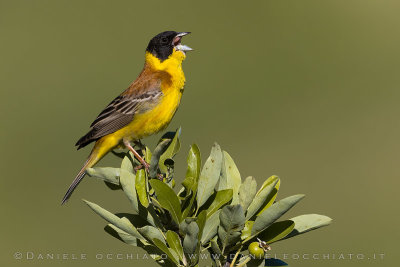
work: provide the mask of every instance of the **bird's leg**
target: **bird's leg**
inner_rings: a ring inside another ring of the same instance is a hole
[[[143,166],[145,167],[146,171],[148,171],[150,166],[139,154],[131,145],[129,141],[127,140],[125,140],[123,141],[125,146],[130,150]]]
[[[146,146],[142,143],[140,139],[135,141],[134,142],[134,147],[137,147],[137,151],[138,149],[142,151],[142,155],[147,155],[146,154]],[[144,157],[145,162],[147,160],[148,160],[145,156]]]

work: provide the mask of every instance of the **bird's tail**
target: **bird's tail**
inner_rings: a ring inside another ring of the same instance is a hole
[[[96,142],[96,143],[91,153],[82,168],[76,176],[66,193],[62,200],[62,204],[63,204],[69,199],[73,192],[79,184],[86,174],[86,169],[90,168],[96,164],[110,149],[101,139]]]

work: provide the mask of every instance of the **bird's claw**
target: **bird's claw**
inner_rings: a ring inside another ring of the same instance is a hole
[[[148,164],[146,165],[140,164],[135,167],[134,168],[135,172],[137,172],[139,170],[144,168],[147,173],[149,172],[149,166]]]
[[[149,164],[140,164],[135,167],[134,166],[134,170],[135,172],[139,171],[139,170],[144,168],[147,173],[149,174],[149,170],[150,166]],[[160,173],[158,173],[156,177],[161,181],[163,181],[164,177],[164,175]]]

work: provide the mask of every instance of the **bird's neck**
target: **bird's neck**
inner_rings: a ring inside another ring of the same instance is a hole
[[[184,52],[178,51],[174,49],[173,53],[165,60],[164,61],[160,61],[157,57],[152,54],[148,52],[147,51],[145,56],[146,60],[146,67],[150,68],[156,71],[165,71],[169,73],[173,76],[178,71],[182,71],[182,63],[185,58],[186,57]]]
[[[185,52],[177,51],[174,48],[174,52],[165,60],[161,62],[159,59],[150,53],[146,52],[146,61],[144,69],[144,73],[148,71],[153,72],[166,73],[167,76],[163,75],[163,77],[168,77],[167,83],[169,84],[168,88],[173,88],[179,91],[184,87],[185,81],[185,77],[182,68],[182,62],[186,57],[184,53]]]

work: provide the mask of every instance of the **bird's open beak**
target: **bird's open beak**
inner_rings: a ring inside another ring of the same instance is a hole
[[[190,32],[180,32],[174,37],[173,42],[173,44],[176,50],[184,52],[190,51],[194,50],[193,49],[185,45],[181,44],[181,40],[183,36],[190,34]]]

